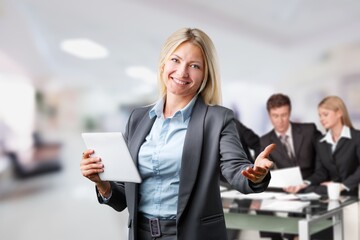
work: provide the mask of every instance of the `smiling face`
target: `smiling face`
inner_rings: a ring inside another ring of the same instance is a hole
[[[195,96],[199,89],[204,79],[204,71],[205,67],[204,58],[201,49],[197,46],[189,42],[184,42],[172,53],[165,63],[163,67],[162,75],[162,79],[166,86],[167,91],[167,95],[174,95],[178,96],[183,97],[190,100]]]

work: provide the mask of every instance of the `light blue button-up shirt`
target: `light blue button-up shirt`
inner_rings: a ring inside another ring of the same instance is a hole
[[[176,219],[178,198],[180,173],[182,154],[185,137],[192,110],[196,100],[195,96],[187,106],[177,112],[171,117],[165,119],[163,114],[164,100],[159,100],[149,113],[150,118],[157,117],[149,134],[140,149],[138,158],[139,160],[139,170],[142,180],[139,190],[139,212],[148,217],[157,217],[167,219]]]

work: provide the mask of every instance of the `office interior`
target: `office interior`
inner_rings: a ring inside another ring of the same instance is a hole
[[[238,1],[178,0],[174,1],[114,0],[91,1],[79,0],[48,1],[38,0],[0,0],[0,239],[9,240],[35,239],[39,240],[88,239],[127,239],[127,212],[118,213],[108,207],[98,205],[93,184],[81,176],[79,165],[85,146],[81,138],[81,132],[123,131],[130,110],[137,106],[147,105],[158,100],[156,70],[161,47],[167,36],[180,27],[194,27],[202,29],[212,38],[218,53],[222,85],[223,105],[232,109],[241,122],[261,136],[272,128],[264,105],[271,94],[280,92],[288,95],[293,102],[291,121],[314,122],[323,133],[317,112],[317,105],[322,98],[328,95],[338,95],[345,101],[355,128],[360,129],[360,1],[306,1],[302,0]],[[260,239],[257,232],[242,231],[237,239],[245,240]],[[94,49],[98,52],[73,52],[75,44],[75,50]],[[352,231],[356,236],[360,236],[358,224]]]

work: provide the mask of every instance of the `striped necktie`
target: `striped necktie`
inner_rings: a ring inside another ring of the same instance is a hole
[[[289,136],[287,135],[280,135],[280,139],[282,143],[286,150],[287,154],[291,160],[294,156],[294,154],[293,154],[291,146],[290,147]]]

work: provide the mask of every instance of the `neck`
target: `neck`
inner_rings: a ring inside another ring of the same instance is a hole
[[[340,137],[342,130],[343,126],[340,122],[339,124],[337,124],[333,127],[329,130],[331,130],[331,134],[334,141],[335,142],[337,142]]]
[[[283,132],[278,132],[280,135],[285,136],[288,130],[289,130],[290,124],[289,124],[286,130],[282,131]]]
[[[165,118],[168,117],[172,116],[178,111],[182,109],[191,101],[194,96],[185,97],[181,97],[167,94],[165,101],[163,112]]]

